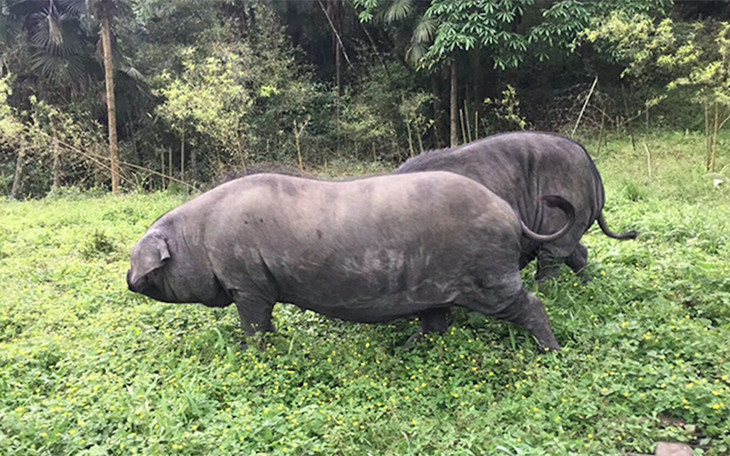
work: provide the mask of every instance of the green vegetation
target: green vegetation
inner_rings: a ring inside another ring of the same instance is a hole
[[[567,271],[542,294],[563,352],[539,357],[527,333],[508,324],[462,311],[457,312],[453,328],[445,335],[421,342],[408,351],[396,348],[418,327],[414,320],[384,325],[361,325],[331,320],[281,304],[274,310],[278,332],[266,337],[267,349],[243,348],[235,310],[157,303],[127,291],[124,280],[130,248],[157,216],[187,199],[175,193],[136,194],[114,197],[64,190],[45,200],[0,205],[0,284],[0,455],[390,454],[618,455],[627,452],[650,453],[658,440],[689,441],[701,454],[722,455],[730,453],[730,205],[730,182],[714,189],[712,176],[704,173],[703,135],[678,133],[638,138],[636,151],[628,140],[608,142],[596,160],[607,187],[607,220],[616,231],[635,227],[642,233],[638,241],[615,242],[593,228],[584,240],[589,248],[593,281],[582,285]],[[524,273],[528,287],[535,289],[532,266]],[[355,170],[355,174],[379,169],[372,166]],[[595,138],[584,143],[595,153]],[[720,156],[719,169],[729,164]]]

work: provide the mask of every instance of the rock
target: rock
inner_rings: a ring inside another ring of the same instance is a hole
[[[655,452],[655,456],[693,456],[693,451],[691,447],[682,443],[658,442]]]

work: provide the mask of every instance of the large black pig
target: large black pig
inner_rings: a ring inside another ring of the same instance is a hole
[[[638,234],[634,231],[617,234],[609,229],[602,213],[605,200],[603,183],[594,163],[582,145],[568,138],[556,134],[540,132],[510,132],[491,136],[454,148],[429,151],[408,160],[396,170],[397,174],[439,170],[457,173],[468,177],[485,186],[508,203],[533,232],[553,232],[565,223],[565,216],[559,211],[545,206],[540,200],[540,195],[549,194],[561,195],[572,203],[576,212],[576,222],[566,235],[550,242],[541,244],[526,237],[521,238],[520,270],[537,257],[537,281],[541,282],[557,276],[563,262],[578,274],[587,266],[588,250],[580,242],[581,237],[596,220],[605,235],[617,239],[634,239]]]
[[[575,216],[571,204],[559,197],[543,197],[544,204],[565,210],[565,225],[550,236],[530,232],[506,202],[469,178],[446,172],[430,172],[382,176],[349,181],[328,182],[271,174],[260,174],[237,179],[217,187],[160,217],[133,248],[127,282],[130,290],[167,302],[198,302],[218,308],[235,302],[245,334],[271,330],[271,311],[276,302],[290,303],[331,317],[360,322],[380,322],[421,314],[425,332],[444,329],[444,314],[451,305],[461,306],[521,325],[531,331],[546,349],[559,349],[541,301],[523,288],[519,270],[520,240],[524,235],[536,241],[552,241],[570,229]]]

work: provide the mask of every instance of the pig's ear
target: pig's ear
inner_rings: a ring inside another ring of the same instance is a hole
[[[131,279],[134,283],[151,272],[163,266],[165,260],[169,259],[170,255],[167,244],[164,238],[160,236],[150,236],[145,238],[133,249],[132,256],[132,275]]]
[[[165,240],[165,239],[160,237],[158,242],[158,247],[160,262],[161,263],[170,258],[170,255],[167,244]]]

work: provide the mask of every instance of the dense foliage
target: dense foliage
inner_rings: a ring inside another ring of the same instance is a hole
[[[607,217],[614,230],[636,228],[642,233],[638,241],[617,242],[594,228],[584,240],[591,252],[590,284],[582,284],[566,269],[560,279],[541,294],[564,352],[540,356],[530,335],[514,326],[472,313],[457,312],[453,330],[404,350],[397,348],[418,328],[415,320],[376,326],[335,321],[282,304],[274,309],[277,332],[266,338],[268,349],[241,348],[242,335],[235,309],[158,303],[126,290],[124,279],[130,246],[159,214],[182,203],[185,197],[170,192],[113,197],[68,190],[43,200],[0,205],[0,283],[0,455],[77,455],[380,454],[384,455],[549,454],[619,455],[652,453],[658,440],[687,441],[701,454],[720,456],[730,453],[730,234],[730,186],[714,187],[703,171],[701,134],[673,134],[662,137],[641,137],[652,152],[651,172],[643,154],[635,154],[628,139],[605,144],[596,162],[607,185]],[[534,290],[534,267],[524,272],[528,287]]]
[[[649,127],[688,128],[706,133],[706,168],[716,169],[720,135],[728,117],[728,50],[727,5],[723,2],[673,2],[669,0],[618,0],[610,3],[573,0],[446,1],[404,0],[220,1],[164,0],[2,0],[0,6],[0,192],[14,197],[41,196],[57,185],[108,186],[110,170],[104,58],[113,65],[116,102],[115,113],[123,187],[129,189],[205,183],[258,161],[300,162],[310,168],[341,159],[397,161],[422,150],[462,142],[504,129],[526,128],[571,131],[580,114],[580,128],[617,131],[633,138],[634,132]],[[111,56],[101,52],[104,25],[111,28]]]

